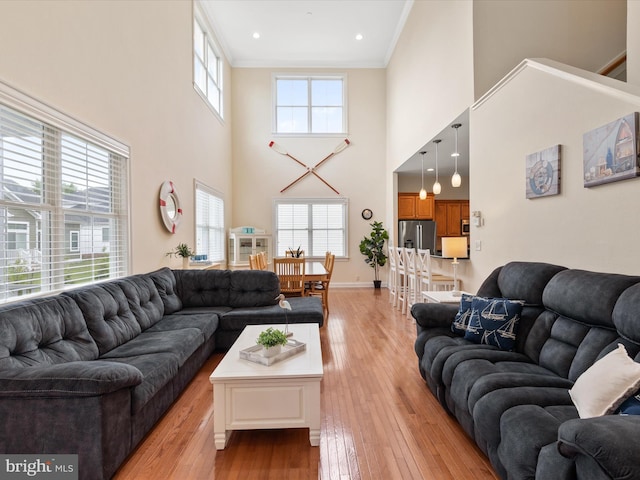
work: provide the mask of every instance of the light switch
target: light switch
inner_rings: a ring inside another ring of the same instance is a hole
[[[481,240],[476,240],[475,243],[475,250],[477,251],[481,251],[482,247],[482,243]]]

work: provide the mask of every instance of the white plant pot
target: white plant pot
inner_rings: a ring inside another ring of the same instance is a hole
[[[189,269],[189,258],[187,257],[183,257],[182,260],[182,268],[186,270],[187,269]]]
[[[281,349],[282,345],[275,345],[277,346],[269,347],[263,347],[261,352],[264,357],[269,358],[277,355],[281,353]]]

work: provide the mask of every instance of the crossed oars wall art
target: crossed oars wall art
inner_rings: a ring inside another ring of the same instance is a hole
[[[288,153],[288,151],[273,141],[270,142],[268,146],[278,153],[285,156],[289,157],[297,163],[304,167],[307,171],[281,190],[280,193],[284,193],[284,192],[307,176],[312,174],[316,177],[337,194],[339,195],[339,192],[316,172],[316,169],[322,165],[325,162],[348,147],[350,143],[349,139],[344,139],[333,151],[312,167],[310,167],[295,157]]]

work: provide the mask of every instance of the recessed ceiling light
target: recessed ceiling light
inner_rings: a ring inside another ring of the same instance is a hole
[[[363,39],[363,35],[361,34],[357,34],[355,37],[356,41],[357,39],[358,41]]]
[[[436,169],[432,168],[427,168],[427,171],[430,172],[434,171]]]
[[[259,39],[260,37],[260,33],[258,32],[254,32],[252,36],[253,36],[254,39]]]

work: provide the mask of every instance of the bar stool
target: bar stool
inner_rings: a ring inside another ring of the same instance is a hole
[[[403,247],[395,247],[397,267],[397,290],[396,297],[397,295],[396,308],[400,309],[402,313],[405,313],[406,306],[407,284],[406,266],[405,259],[406,259]]]
[[[396,305],[397,297],[397,264],[396,253],[395,249],[391,243],[389,243],[389,249],[388,247],[389,257],[389,268],[390,266],[388,283],[389,293],[389,302],[394,306]]]

